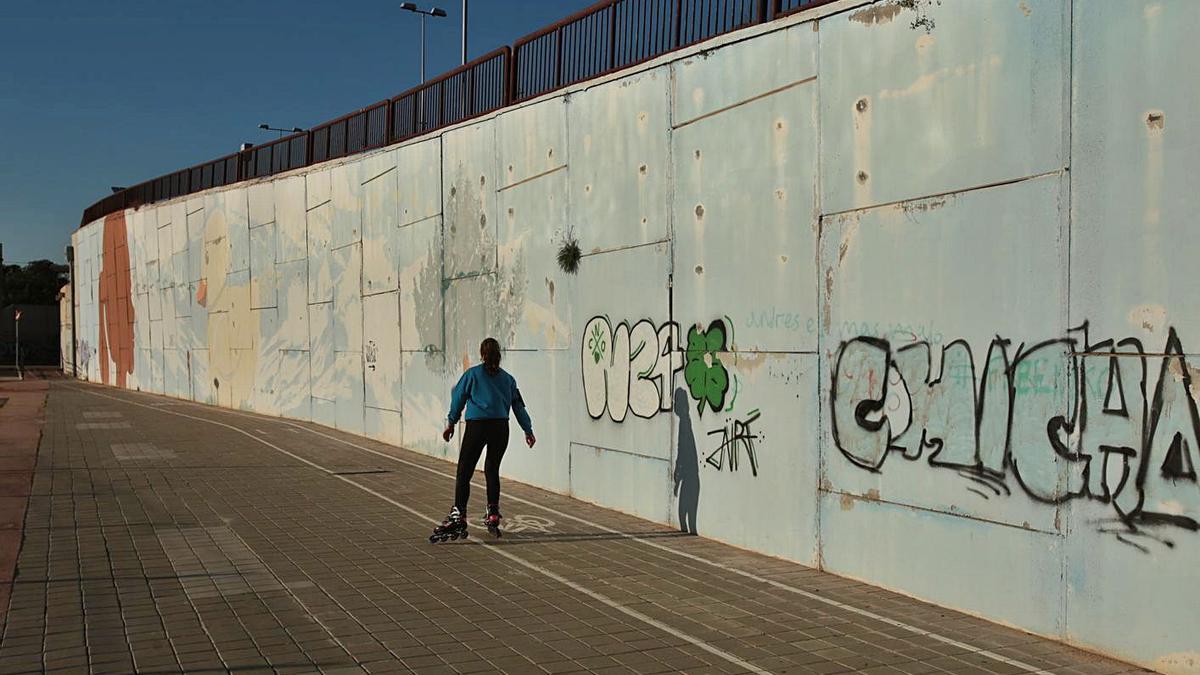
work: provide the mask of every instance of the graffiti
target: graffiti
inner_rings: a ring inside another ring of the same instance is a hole
[[[650,418],[662,411],[671,411],[671,379],[674,373],[682,368],[681,352],[676,348],[680,328],[672,321],[657,327],[646,319],[630,327],[625,321],[613,328],[606,317],[595,317],[585,326],[582,365],[585,401],[589,415],[594,419],[600,419],[607,412],[610,419],[616,422],[623,422],[628,412],[642,418]]]
[[[750,464],[752,475],[758,477],[758,462],[755,447],[755,442],[763,439],[752,432],[751,425],[761,417],[760,411],[756,409],[749,412],[744,420],[733,419],[722,428],[708,432],[708,436],[721,435],[720,445],[706,459],[706,463],[721,471],[727,466],[730,472],[738,472],[741,453],[744,452]]]
[[[726,330],[725,325],[720,319],[711,323],[706,331],[701,331],[696,325],[689,329],[684,376],[692,398],[698,403],[697,410],[703,416],[706,402],[713,412],[718,412],[725,406],[725,397],[729,387],[729,375],[720,358],[720,354],[727,350]]]
[[[606,339],[605,332],[599,324],[594,324],[588,345],[588,349],[593,358],[594,362],[598,364],[605,353],[606,347]]]
[[[1011,475],[1023,492],[1039,502],[1058,503],[1083,497],[1111,505],[1127,534],[1140,526],[1164,524],[1200,531],[1200,507],[1195,454],[1200,448],[1200,418],[1193,395],[1192,375],[1175,329],[1170,330],[1162,355],[1148,356],[1137,338],[1089,342],[1086,323],[1064,337],[1028,346],[996,337],[989,346],[979,376],[971,348],[960,339],[943,346],[940,373],[932,373],[930,344],[921,341],[895,350],[887,340],[861,336],[840,345],[831,386],[832,430],[835,444],[846,459],[865,470],[880,472],[890,454],[958,471],[972,483],[970,490],[985,497],[1009,494],[1004,479]],[[1150,359],[1162,360],[1154,392],[1148,392],[1147,375]]]
[[[88,369],[92,354],[92,346],[85,340],[80,340],[77,349],[81,372],[86,374]]]
[[[378,360],[378,346],[373,340],[369,340],[365,345],[364,354],[367,369],[375,372]]]
[[[942,344],[945,340],[943,334],[935,330],[931,324],[903,322],[897,321],[890,322],[845,320],[836,324],[836,328],[844,335],[868,335],[881,336],[895,343],[902,344],[919,341],[935,344]],[[743,323],[747,329],[765,329],[817,335],[820,331],[820,321],[815,317],[792,311],[781,311],[774,306],[747,312]]]

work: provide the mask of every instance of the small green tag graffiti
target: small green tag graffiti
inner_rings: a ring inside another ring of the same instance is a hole
[[[599,364],[604,355],[607,347],[604,332],[599,323],[596,323],[593,328],[588,347],[596,364]]]
[[[713,412],[719,412],[724,404],[729,384],[728,374],[718,355],[726,349],[726,330],[723,321],[717,320],[710,324],[707,331],[702,331],[694,326],[689,329],[684,377],[689,389],[691,397],[698,402],[698,412],[702,417],[706,402]]]

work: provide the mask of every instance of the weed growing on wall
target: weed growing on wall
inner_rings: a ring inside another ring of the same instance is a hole
[[[581,250],[576,239],[568,235],[561,244],[556,256],[559,267],[565,272],[569,274],[576,274],[581,257]]]

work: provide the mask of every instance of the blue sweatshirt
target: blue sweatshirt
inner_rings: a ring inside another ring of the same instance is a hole
[[[473,367],[465,371],[453,389],[448,421],[452,425],[458,423],[465,405],[467,420],[502,419],[509,419],[509,410],[513,411],[521,427],[527,435],[532,433],[531,421],[515,380],[511,375],[502,369],[494,375],[489,375],[482,364]]]

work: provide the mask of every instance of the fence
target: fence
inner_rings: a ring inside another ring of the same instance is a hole
[[[401,94],[310,129],[135,185],[105,197],[84,210],[81,226],[115,212],[245,180],[264,177],[382,147],[481,116],[510,105],[631,66],[720,35],[828,3],[834,0],[605,0],[518,40],[514,45],[502,47]]]

